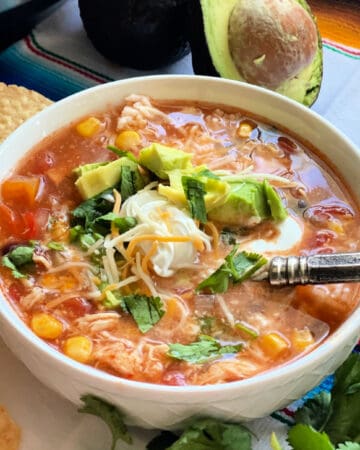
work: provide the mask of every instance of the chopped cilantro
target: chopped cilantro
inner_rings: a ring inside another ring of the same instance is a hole
[[[138,161],[136,157],[135,157],[133,153],[126,151],[120,149],[115,146],[110,145],[106,148],[116,154],[117,156],[122,157],[126,157],[131,160],[137,163]]]
[[[207,223],[207,217],[205,201],[204,197],[206,193],[205,184],[199,180],[193,177],[187,176],[182,176],[181,180],[185,195],[187,199],[191,215],[193,218],[198,220],[202,223]]]
[[[82,396],[81,399],[85,404],[78,410],[79,412],[94,415],[102,419],[108,426],[112,435],[112,443],[111,450],[115,450],[116,443],[120,439],[129,444],[132,444],[132,439],[123,420],[123,416],[119,410],[114,406],[103,400],[95,396],[87,394]]]
[[[151,329],[161,318],[164,314],[163,303],[159,297],[148,297],[150,296],[136,294],[123,296],[119,291],[107,291],[105,294],[105,299],[103,302],[104,306],[109,309],[115,309],[120,307],[131,315],[137,324],[141,332],[145,333]]]
[[[109,221],[112,223],[119,229],[120,233],[124,233],[137,225],[137,220],[133,217],[120,217],[116,214],[112,212],[110,212],[96,219],[97,223],[99,221]]]
[[[225,423],[214,419],[202,419],[196,421],[183,432],[177,441],[172,444],[167,450],[251,450],[251,434],[249,430],[242,425],[238,424]],[[161,447],[156,450],[161,450],[165,447]]]
[[[52,241],[50,241],[47,245],[48,248],[52,250],[59,251],[63,251],[65,248],[63,244],[58,242]]]
[[[169,344],[168,356],[177,359],[186,361],[190,363],[199,364],[203,363],[220,356],[226,354],[238,353],[242,348],[242,344],[234,345],[228,345],[222,346],[217,340],[210,336],[200,334],[199,341],[187,345],[179,344],[180,343]]]
[[[212,293],[222,293],[227,291],[230,281],[237,283],[242,282],[249,278],[260,268],[268,262],[264,256],[254,253],[250,253],[243,251],[237,254],[238,246],[234,246],[233,250],[227,255],[223,264],[212,274],[206,279],[201,282],[196,288],[196,292],[209,291]]]
[[[34,246],[32,245],[28,246],[20,245],[10,251],[2,257],[2,265],[10,269],[14,278],[24,278],[26,277],[23,273],[19,271],[19,268],[25,265],[33,262]]]
[[[122,201],[124,201],[134,194],[138,191],[137,186],[137,178],[139,175],[137,168],[136,170],[128,166],[125,165],[121,167],[121,173],[120,190]]]
[[[196,173],[196,176],[199,177],[206,177],[211,179],[220,180],[221,178],[217,175],[209,170],[210,169],[204,168],[206,169],[203,169],[199,172]]]
[[[113,202],[107,196],[112,194],[112,189],[107,189],[107,190],[83,202],[76,208],[72,212],[72,226],[80,225],[87,231],[97,232],[103,234],[107,234],[109,226],[106,228],[102,227],[95,223],[96,219],[104,215],[113,210]]]

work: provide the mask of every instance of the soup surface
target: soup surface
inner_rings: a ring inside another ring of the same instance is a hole
[[[185,102],[159,102],[133,94],[118,108],[81,119],[46,139],[24,157],[15,170],[1,185],[0,214],[0,240],[2,259],[0,270],[2,291],[25,323],[52,347],[78,361],[127,379],[171,385],[200,385],[229,382],[250,377],[290,361],[312,350],[341,324],[358,305],[358,285],[342,284],[275,288],[259,278],[266,272],[268,259],[276,255],[309,255],[319,253],[359,251],[360,224],[358,210],[338,177],[313,153],[287,134],[242,112],[207,104],[192,104]]]

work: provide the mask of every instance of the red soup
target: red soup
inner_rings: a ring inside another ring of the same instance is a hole
[[[70,358],[127,379],[173,385],[200,385],[228,382],[248,378],[292,360],[315,348],[351,314],[358,302],[358,285],[342,284],[275,288],[254,278],[272,256],[358,251],[359,247],[360,225],[358,210],[348,191],[333,171],[311,151],[291,136],[242,112],[207,104],[158,102],[133,94],[119,108],[90,116],[55,133],[26,155],[9,178],[2,181],[0,205],[1,289],[21,318],[39,337]]]

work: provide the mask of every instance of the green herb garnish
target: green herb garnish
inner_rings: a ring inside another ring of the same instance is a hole
[[[199,180],[193,177],[187,176],[182,176],[181,180],[185,195],[190,209],[191,217],[198,220],[202,223],[207,223],[207,217],[205,201],[204,197],[206,193],[205,184]]]
[[[251,450],[251,433],[247,428],[239,424],[234,424],[226,423],[212,419],[202,419],[195,422],[184,431],[178,439],[174,434],[167,432],[163,433],[151,441],[146,448],[149,450]]]
[[[228,345],[222,346],[217,340],[210,336],[200,334],[199,341],[186,345],[177,343],[173,344],[169,344],[168,356],[177,359],[186,361],[190,363],[200,364],[225,354],[230,354],[237,353],[242,350],[242,344],[234,345]]]
[[[25,265],[33,262],[34,246],[28,246],[20,245],[15,248],[2,257],[2,266],[9,268],[12,272],[13,277],[18,279],[27,277],[23,273],[19,271],[19,268]]]
[[[138,187],[137,177],[138,179],[139,174],[137,169],[135,170],[128,166],[125,165],[121,167],[121,171],[120,190],[122,201],[126,200],[138,191],[137,185]]]
[[[348,441],[360,442],[360,391],[358,387],[360,382],[360,354],[353,353],[335,373],[335,379],[334,386],[330,394],[326,394],[322,393],[309,400],[296,412],[295,417],[296,422],[305,424],[311,426],[318,431],[325,431],[329,436],[334,445]]]
[[[115,146],[110,145],[106,148],[116,154],[117,156],[122,157],[126,157],[131,160],[137,163],[138,163],[138,161],[134,154],[128,151],[125,151],[120,149]]]
[[[233,250],[229,254],[225,259],[224,263],[212,274],[208,278],[204,280],[197,286],[196,291],[198,293],[202,291],[208,291],[212,293],[222,293],[228,291],[230,280],[234,283],[240,283],[251,277],[259,268],[266,264],[267,260],[264,256],[254,253],[250,253],[243,251],[237,254],[238,246],[234,246]]]
[[[132,444],[132,439],[123,420],[123,416],[117,408],[109,403],[93,395],[83,395],[81,398],[85,405],[78,409],[79,412],[94,415],[102,419],[108,426],[112,435],[112,443],[111,450],[115,450],[117,441],[120,439],[128,444]]]
[[[48,248],[52,250],[59,251],[63,251],[65,248],[63,244],[58,242],[52,241],[50,241],[47,245]]]
[[[151,329],[161,318],[164,314],[163,304],[160,298],[136,294],[123,296],[117,291],[107,291],[105,295],[104,306],[110,309],[115,309],[120,307],[127,312],[130,313],[137,324],[141,332],[145,333]]]
[[[108,221],[112,223],[119,229],[120,233],[124,233],[137,225],[137,220],[133,217],[119,217],[118,214],[111,212],[108,213],[96,219],[96,222],[103,221]]]

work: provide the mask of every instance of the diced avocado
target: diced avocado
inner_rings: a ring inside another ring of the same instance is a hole
[[[81,175],[75,183],[81,195],[85,199],[89,199],[109,188],[116,186],[120,182],[121,176],[121,168],[124,166],[128,166],[138,171],[138,165],[134,162],[127,158],[123,157],[116,160],[87,171]]]
[[[287,216],[287,211],[282,202],[278,194],[273,187],[269,184],[266,179],[263,183],[267,199],[267,201],[271,211],[271,215],[274,220],[280,220],[278,221],[284,220]]]
[[[168,198],[172,202],[178,206],[183,207],[187,205],[187,201],[182,184],[182,176],[191,176],[195,177],[205,185],[206,193],[204,197],[205,205],[207,211],[222,203],[230,191],[230,185],[226,182],[219,179],[213,178],[203,175],[198,176],[198,174],[205,170],[206,166],[200,166],[190,170],[173,170],[168,173],[170,186],[166,186],[161,183],[158,188],[158,192]]]
[[[282,220],[287,216],[287,212],[279,196],[273,187],[265,180],[261,182],[254,180],[244,180],[243,182],[233,183],[230,184],[231,188],[230,192],[223,204],[209,211],[208,216],[210,220],[214,220],[221,223],[225,223],[229,225],[245,226],[246,227],[254,226],[266,219]]]
[[[230,192],[226,199],[225,203],[209,211],[208,216],[210,220],[214,220],[218,222],[225,223],[230,225],[245,226],[249,226],[258,224],[264,219],[270,216],[270,210],[264,191],[263,183],[245,181],[238,184],[232,184]]]
[[[169,177],[167,172],[177,169],[192,169],[191,159],[192,155],[183,151],[157,143],[153,143],[148,147],[141,149],[139,157],[139,163],[157,175],[161,179],[167,180]]]
[[[78,178],[87,172],[93,170],[97,168],[105,165],[109,163],[107,162],[99,162],[95,163],[91,163],[80,166],[74,169],[73,172]]]
[[[265,87],[287,96],[308,106],[312,105],[319,94],[322,78],[323,57],[321,40],[316,21],[306,0],[285,0],[268,2],[267,0],[200,0],[195,2],[189,2],[191,10],[190,18],[193,22],[189,28],[194,70],[196,74],[213,75],[247,82]]]

